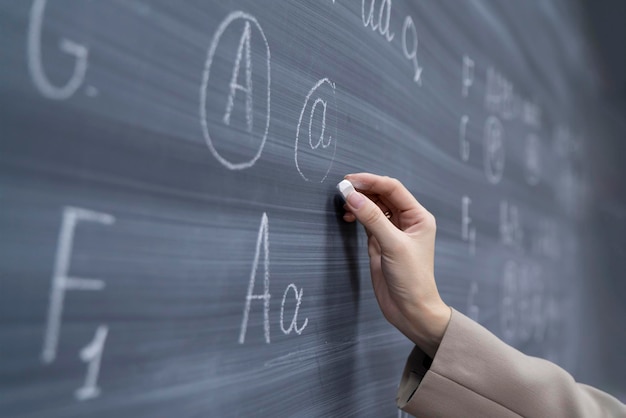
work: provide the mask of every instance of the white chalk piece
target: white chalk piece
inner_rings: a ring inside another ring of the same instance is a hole
[[[341,182],[337,184],[337,188],[345,200],[347,200],[348,195],[353,192],[355,192],[355,189],[351,182],[347,180],[342,180]]]

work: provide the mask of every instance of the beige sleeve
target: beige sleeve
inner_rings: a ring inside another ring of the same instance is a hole
[[[405,368],[398,393],[397,404],[403,410],[418,417],[582,417],[626,417],[626,406],[612,396],[591,387],[575,382],[571,375],[556,365],[543,359],[527,356],[503,342],[485,328],[453,309],[449,324],[433,362],[417,347],[412,351]]]

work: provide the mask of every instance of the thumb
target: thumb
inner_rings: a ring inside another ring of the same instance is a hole
[[[346,203],[350,210],[355,216],[367,229],[376,239],[383,248],[392,246],[394,242],[398,239],[398,230],[387,218],[376,204],[364,195],[357,191],[351,191],[346,198]]]

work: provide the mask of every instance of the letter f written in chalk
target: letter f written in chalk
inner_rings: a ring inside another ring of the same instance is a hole
[[[42,353],[42,361],[47,364],[52,363],[56,357],[62,318],[63,305],[66,291],[71,290],[96,291],[104,288],[105,284],[102,280],[72,277],[69,274],[73,245],[74,233],[79,222],[94,222],[110,226],[115,220],[112,215],[74,207],[64,207],[63,218],[58,240],[57,250],[50,294],[50,299]]]

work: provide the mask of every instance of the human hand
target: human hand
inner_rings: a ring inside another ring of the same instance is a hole
[[[351,182],[357,191],[349,193],[346,199],[344,221],[351,222],[358,220],[364,225],[368,238],[368,249],[372,282],[377,301],[386,319],[432,358],[437,351],[451,315],[451,310],[442,300],[438,292],[434,276],[434,252],[436,229],[435,217],[426,210],[398,180],[366,173],[348,174],[345,179]]]

